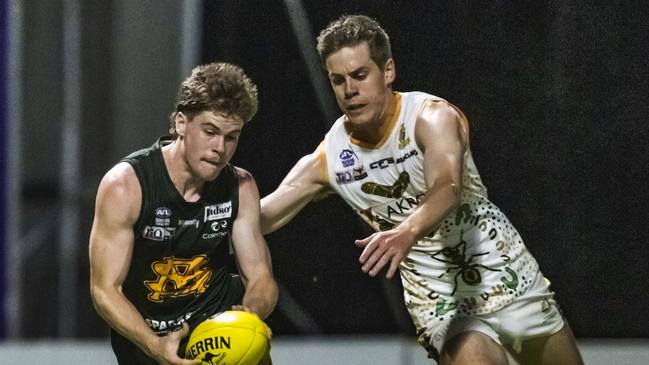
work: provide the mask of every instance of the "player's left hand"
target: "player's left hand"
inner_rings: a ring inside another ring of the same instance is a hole
[[[359,259],[359,261],[362,266],[362,271],[373,277],[377,275],[386,264],[390,263],[386,276],[388,278],[392,278],[396,271],[399,265],[407,255],[414,242],[414,238],[405,230],[400,230],[398,227],[394,229],[375,233],[370,236],[360,240],[356,240],[355,244],[360,247],[365,247]]]
[[[231,310],[239,311],[243,311],[257,314],[248,307],[243,305],[232,305]]]

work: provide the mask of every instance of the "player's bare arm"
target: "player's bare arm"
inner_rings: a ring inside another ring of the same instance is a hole
[[[314,152],[301,158],[284,179],[276,190],[261,200],[261,228],[264,235],[275,231],[283,226],[291,220],[309,203],[319,197],[330,192],[330,188],[327,181],[326,162],[325,163],[322,149],[319,146]]]
[[[252,175],[243,169],[237,168],[239,184],[239,207],[238,214],[233,227],[233,243],[240,271],[245,281],[246,287],[242,302],[243,307],[237,307],[233,309],[249,309],[263,319],[270,315],[276,305],[278,294],[278,287],[273,277],[271,260],[268,248],[260,229],[260,208],[258,188]]]
[[[188,328],[164,337],[158,337],[148,326],[133,304],[123,295],[122,286],[130,265],[134,239],[133,227],[140,211],[141,193],[139,183],[132,168],[127,163],[120,163],[110,170],[101,181],[97,194],[94,220],[91,232],[89,246],[91,295],[97,311],[115,330],[136,344],[148,355],[154,358],[161,364],[195,364],[196,362],[179,358],[176,353],[180,339],[188,333]]]
[[[363,271],[374,277],[384,267],[389,264],[386,276],[390,279],[415,242],[435,230],[448,215],[456,209],[460,196],[464,154],[467,146],[467,124],[463,116],[446,102],[429,101],[424,105],[418,117],[415,129],[415,136],[419,147],[424,153],[424,173],[427,191],[420,203],[410,216],[394,229],[376,233],[355,243],[365,248],[359,259]]]

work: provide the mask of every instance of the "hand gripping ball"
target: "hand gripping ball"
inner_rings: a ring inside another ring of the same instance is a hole
[[[214,365],[256,365],[270,352],[270,340],[272,336],[270,328],[255,314],[243,311],[224,311],[202,322],[190,333],[185,352],[185,359],[201,359],[202,363]]]

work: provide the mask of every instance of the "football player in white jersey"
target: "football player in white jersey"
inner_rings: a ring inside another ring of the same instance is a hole
[[[262,232],[270,233],[285,225],[307,204],[328,193],[337,193],[378,232],[355,242],[364,249],[359,259],[362,270],[374,277],[384,268],[389,279],[399,270],[404,289],[404,300],[418,332],[419,340],[431,357],[441,364],[508,364],[508,356],[523,364],[583,364],[575,339],[557,307],[547,281],[516,231],[501,211],[489,201],[470,153],[468,123],[461,111],[441,98],[420,92],[400,93],[392,89],[396,74],[388,36],[376,21],[363,15],[342,16],[328,25],[318,36],[318,50],[343,115],[336,122],[315,151],[299,160],[274,192],[262,199]]]

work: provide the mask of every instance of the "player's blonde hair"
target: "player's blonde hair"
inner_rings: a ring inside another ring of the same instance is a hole
[[[352,47],[365,42],[369,45],[371,58],[382,71],[388,59],[392,58],[390,40],[387,34],[377,21],[366,16],[362,15],[345,15],[332,22],[325,28],[321,32],[317,39],[317,48],[323,67],[326,65],[326,59],[332,54],[344,47]]]
[[[205,111],[212,111],[237,116],[245,122],[250,121],[258,110],[258,95],[256,85],[247,77],[242,68],[233,64],[221,62],[222,63],[211,63],[195,67],[189,77],[183,81],[177,94],[175,104],[175,110],[170,117],[170,133],[175,139],[177,136],[175,122],[175,116],[180,112],[188,114],[190,118],[195,114]]]

